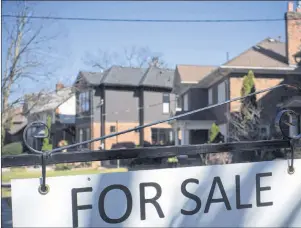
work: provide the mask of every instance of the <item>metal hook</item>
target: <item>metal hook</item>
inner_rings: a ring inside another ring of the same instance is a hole
[[[275,126],[278,131],[282,133],[283,138],[288,139],[301,139],[301,133],[296,135],[291,136],[286,134],[285,130],[283,128],[283,124],[285,124],[291,126],[296,126],[291,123],[285,122],[284,118],[289,115],[291,116],[295,116],[297,118],[301,115],[297,113],[292,110],[285,109],[281,111],[277,114],[275,121]]]
[[[47,153],[43,153],[41,157],[41,161],[42,171],[41,183],[38,189],[39,193],[43,195],[46,195],[49,191],[50,190],[48,185],[46,185],[46,159],[48,158],[49,154]]]
[[[293,139],[290,140],[291,156],[291,160],[290,158],[291,162],[289,163],[288,164],[288,172],[290,175],[294,174],[295,170],[294,165],[294,156],[295,144],[295,140]]]
[[[287,170],[290,175],[294,174],[295,170],[294,165],[294,157],[295,143],[296,141],[301,139],[301,133],[296,135],[291,136],[286,134],[285,130],[283,128],[283,124],[285,124],[291,126],[296,126],[291,123],[289,123],[285,122],[284,117],[289,115],[291,116],[295,116],[296,118],[300,116],[301,115],[297,113],[292,110],[290,110],[284,109],[277,114],[275,122],[276,128],[279,132],[280,131],[283,137],[290,140],[291,156],[290,160],[291,162],[289,164],[289,158],[287,158],[288,160],[288,170]]]
[[[42,151],[37,150],[33,148],[28,144],[27,139],[27,134],[29,129],[36,126],[40,127],[43,126],[45,127],[45,131],[47,128],[47,135],[31,135],[32,137],[41,139],[48,138],[50,130],[46,124],[40,121],[34,121],[36,122],[29,123],[25,128],[23,134],[23,139],[24,143],[31,152],[38,154],[44,154],[44,152]]]
[[[24,143],[28,148],[31,152],[39,154],[41,154],[41,160],[42,172],[41,183],[38,189],[39,193],[43,195],[47,194],[49,191],[49,187],[50,186],[46,185],[46,161],[49,155],[51,155],[51,151],[46,152],[40,151],[31,147],[28,143],[27,140],[27,134],[29,129],[36,126],[40,127],[43,126],[45,127],[45,131],[47,128],[47,134],[39,135],[31,135],[32,137],[41,139],[48,138],[49,136],[50,129],[48,127],[45,123],[39,121],[35,121],[27,125],[23,133],[23,139]]]

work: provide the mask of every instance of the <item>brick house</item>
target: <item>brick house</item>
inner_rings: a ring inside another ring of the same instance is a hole
[[[295,11],[292,2],[288,2],[288,11],[285,16],[286,20],[286,43],[272,38],[267,38],[256,44],[237,56],[218,67],[214,68],[210,72],[198,75],[201,77],[197,84],[188,87],[178,92],[179,99],[182,100],[182,110],[175,113],[176,115],[225,101],[240,96],[240,90],[242,86],[243,76],[247,74],[250,69],[255,73],[255,84],[256,90],[259,90],[278,85],[282,83],[289,84],[301,84],[301,69],[299,60],[301,41],[301,10],[300,5]],[[175,139],[181,133],[181,144],[200,144],[208,141],[209,130],[213,122],[219,125],[221,133],[227,138],[229,131],[229,124],[226,116],[231,112],[238,111],[240,107],[240,102],[233,102],[228,104],[180,118],[172,123],[175,133]],[[301,113],[301,97],[295,91],[282,87],[270,92],[262,93],[257,95],[257,99],[264,108],[261,115],[262,121],[262,132],[268,136],[273,136],[276,132],[273,120],[280,108],[287,107]],[[290,126],[289,131],[301,131],[301,129],[291,128]],[[179,87],[178,81],[175,80],[175,88]],[[191,66],[191,71],[196,67]],[[188,70],[185,74],[190,74]]]
[[[175,108],[175,95],[171,93],[173,85],[174,75],[174,71],[167,69],[161,69],[155,65],[151,65],[145,69],[129,67],[114,66],[103,72],[79,72],[75,83],[77,104],[76,113],[76,129],[77,141],[79,142],[132,128],[158,120],[166,119],[170,116],[170,112]],[[167,145],[173,141],[173,132],[169,123],[163,123],[142,130],[138,132],[132,132],[107,139],[102,142],[98,141],[83,147],[88,147],[93,150],[104,149],[111,149],[113,144],[121,142],[132,142],[138,145],[142,145],[146,142],[153,144],[161,143]]]

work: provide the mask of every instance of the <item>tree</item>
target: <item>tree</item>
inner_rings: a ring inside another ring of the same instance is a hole
[[[221,153],[213,153],[205,154],[201,155],[201,163],[207,165],[222,164],[226,164],[231,162],[231,154],[227,152],[223,152]],[[224,142],[224,137],[220,131],[220,130],[219,126],[215,123],[213,123],[209,132],[209,143],[219,143]]]
[[[256,90],[255,85],[255,81],[254,83],[255,78],[254,73],[251,71],[249,71],[248,74],[243,77],[243,84],[241,90],[241,97],[249,95],[250,93],[254,93]],[[253,95],[242,100],[241,105],[241,112],[243,119],[248,120],[252,117],[250,116],[249,115],[249,110],[253,108],[256,110],[257,108],[257,104],[256,95]]]
[[[250,141],[263,140],[268,139],[266,135],[261,134],[261,116],[262,108],[258,103],[257,105],[256,95],[242,99],[240,111],[236,112],[232,112],[228,117],[229,125],[229,141],[235,142],[244,141]],[[267,153],[267,151],[255,151],[252,154],[250,151],[235,153],[233,155],[233,161],[239,162],[242,161],[251,161],[262,160]],[[247,75],[243,77],[243,84],[241,90],[241,96],[245,96],[256,91],[255,86],[255,77],[252,71],[249,71]]]
[[[210,130],[210,135],[209,140],[211,144],[215,139],[219,133],[220,131],[219,126],[214,123],[213,123]]]
[[[230,118],[228,119],[230,123],[230,134],[229,139],[232,141],[251,141],[258,140],[260,136],[260,116],[262,109],[258,105],[256,99],[256,95],[252,95],[252,96],[245,98],[241,101],[241,107],[239,112],[232,112]],[[248,74],[243,77],[243,81],[241,91],[241,96],[246,96],[256,91],[255,86],[255,77],[252,71],[249,71]]]
[[[109,68],[114,65],[120,65],[126,67],[132,67],[145,68],[149,66],[149,63],[156,61],[157,66],[161,68],[167,67],[167,65],[162,58],[160,54],[152,52],[148,47],[142,47],[138,48],[135,46],[128,48],[124,48],[122,53],[112,52],[106,50],[98,49],[97,53],[87,53],[86,57],[85,57],[84,61],[87,65],[100,70],[105,70]]]
[[[57,37],[56,35],[52,36],[42,33],[50,27],[43,22],[34,23],[30,17],[34,15],[34,11],[25,0],[19,2],[10,2],[5,4],[15,4],[16,7],[15,18],[3,18],[2,21],[3,30],[2,43],[3,41],[2,49],[4,58],[3,62],[1,86],[2,92],[2,99],[1,116],[2,120],[1,131],[1,144],[3,145],[5,138],[5,131],[10,128],[12,120],[15,114],[15,108],[23,105],[24,101],[24,94],[26,89],[26,85],[31,85],[35,83],[39,84],[40,89],[42,82],[46,82],[52,71],[48,68],[51,64],[51,58],[45,53],[45,49],[49,50],[48,43],[49,45],[51,39]],[[36,94],[38,96],[46,91],[42,91]]]
[[[43,144],[42,149],[43,151],[47,151],[52,150],[53,147],[52,144],[49,143],[49,137],[43,139]],[[48,114],[47,119],[47,125],[48,129],[45,130],[49,132],[47,132],[46,131],[46,135],[50,135],[51,129],[51,118]],[[49,131],[48,130],[49,128]]]
[[[8,155],[18,155],[22,153],[23,151],[23,146],[22,142],[14,142],[9,144],[8,144],[4,146],[3,146],[1,154],[5,156]]]

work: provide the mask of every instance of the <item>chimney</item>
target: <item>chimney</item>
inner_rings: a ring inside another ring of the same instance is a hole
[[[62,83],[58,82],[56,85],[56,91],[58,91],[64,88],[64,85]]]
[[[285,16],[286,24],[286,53],[288,64],[291,66],[296,66],[297,64],[294,55],[300,52],[301,44],[301,5],[300,0],[298,4],[298,5],[294,11],[294,2],[289,0],[288,5],[288,10]]]

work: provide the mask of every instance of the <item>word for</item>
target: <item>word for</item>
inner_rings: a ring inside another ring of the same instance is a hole
[[[115,184],[105,187],[99,196],[98,203],[98,211],[100,216],[106,223],[115,224],[124,222],[131,214],[133,206],[133,201],[131,192],[125,185]],[[146,220],[146,204],[152,204],[155,208],[160,218],[164,218],[165,216],[163,210],[157,200],[162,196],[162,187],[157,183],[153,182],[139,183],[140,205],[140,220]],[[110,218],[106,213],[104,203],[106,195],[113,190],[119,190],[123,192],[126,198],[126,212],[119,218]],[[224,203],[226,210],[232,210],[231,206],[220,177],[213,177],[213,179],[209,194],[205,204],[204,213],[209,213],[210,205],[216,203]],[[92,209],[92,205],[78,205],[77,194],[84,192],[92,192],[94,188],[90,187],[84,188],[74,188],[71,190],[72,204],[72,213],[73,227],[78,227],[78,210],[87,210]],[[181,209],[181,214],[186,215],[194,215],[200,211],[202,203],[200,198],[196,195],[187,191],[186,186],[189,184],[199,184],[199,180],[191,178],[183,181],[181,185],[181,193],[189,199],[195,201],[196,205],[193,210],[187,210]],[[256,206],[261,207],[272,206],[274,202],[261,202],[261,192],[271,190],[270,186],[262,187],[260,181],[262,177],[267,177],[272,176],[271,172],[267,173],[260,173],[256,174]],[[236,209],[241,209],[252,208],[252,204],[242,204],[241,194],[240,175],[235,175],[236,203]],[[146,198],[145,193],[145,188],[154,188],[156,191],[156,195],[152,198]],[[221,198],[214,199],[213,197],[214,193],[218,188],[221,194]]]

